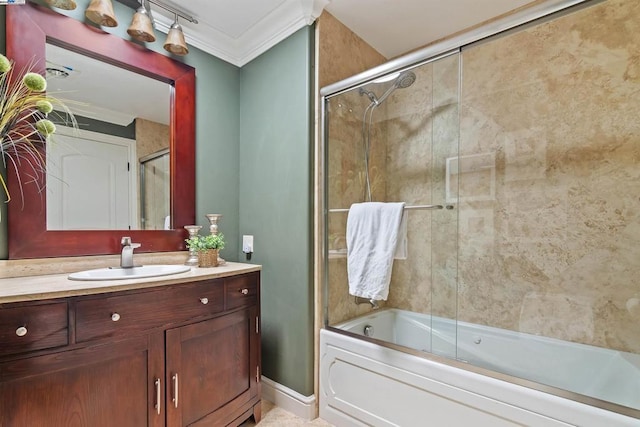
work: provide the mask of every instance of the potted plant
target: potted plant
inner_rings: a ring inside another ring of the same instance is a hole
[[[223,234],[219,234],[215,235],[212,234],[204,236],[196,235],[185,240],[188,249],[197,251],[199,267],[213,267],[218,266],[218,251],[224,249],[225,243]]]

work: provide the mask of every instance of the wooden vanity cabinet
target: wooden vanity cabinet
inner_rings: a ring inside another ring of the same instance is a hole
[[[166,336],[166,382],[169,386],[167,414],[168,425],[193,426],[225,426],[239,418],[250,409],[253,414],[254,400],[258,398],[259,372],[258,355],[254,347],[259,344],[255,341],[256,332],[257,312],[255,306],[207,321],[168,330]]]
[[[260,352],[259,271],[241,275],[186,284],[63,299],[46,304],[32,303],[0,304],[0,368],[0,427],[45,426],[137,427],[210,426],[237,426],[251,416],[260,419]],[[15,331],[22,326],[27,328],[25,345],[21,347]],[[53,319],[39,325],[37,319]],[[63,306],[67,316],[59,316]],[[48,316],[42,312],[51,310]]]
[[[42,426],[94,426],[98,427],[119,426],[127,427],[146,426],[160,427],[165,425],[164,420],[149,408],[147,402],[153,395],[148,379],[161,376],[164,371],[163,356],[164,345],[162,333],[108,344],[90,346],[85,348],[11,360],[0,363],[0,427]]]

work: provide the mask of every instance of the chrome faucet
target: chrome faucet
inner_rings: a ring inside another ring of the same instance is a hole
[[[364,304],[368,303],[372,305],[372,309],[376,310],[376,309],[380,308],[380,306],[377,300],[371,299],[355,296],[354,299],[355,304]]]
[[[123,268],[130,268],[134,267],[133,260],[133,253],[134,249],[139,247],[142,245],[139,243],[131,243],[131,237],[122,237],[121,242],[122,247],[120,267]]]

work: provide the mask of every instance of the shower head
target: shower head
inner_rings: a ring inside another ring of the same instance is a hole
[[[407,88],[413,84],[416,80],[416,76],[413,72],[409,71],[404,71],[397,77],[393,83],[381,97],[377,100],[376,105],[380,105],[392,92],[399,88],[402,89]]]
[[[416,78],[416,74],[410,71],[405,71],[400,74],[394,83],[395,87],[403,89],[406,88],[410,86],[415,82]]]

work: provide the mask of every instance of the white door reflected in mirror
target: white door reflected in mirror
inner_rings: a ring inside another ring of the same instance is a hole
[[[102,230],[119,229],[123,230],[139,228],[137,219],[136,156],[135,141],[103,134],[59,128],[55,142],[47,144],[47,230]]]

